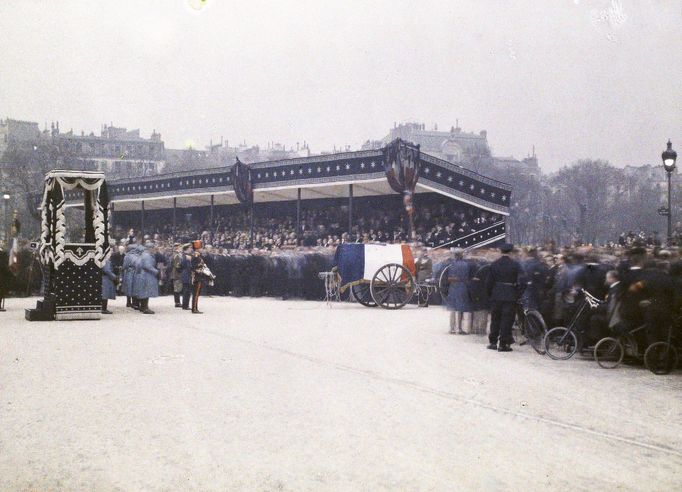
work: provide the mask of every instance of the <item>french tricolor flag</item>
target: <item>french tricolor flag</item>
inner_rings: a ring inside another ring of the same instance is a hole
[[[364,280],[370,281],[378,270],[385,265],[392,263],[403,265],[414,275],[415,270],[414,259],[409,245],[391,244],[342,244],[337,247],[334,264],[337,268],[342,280],[341,285],[346,285]]]

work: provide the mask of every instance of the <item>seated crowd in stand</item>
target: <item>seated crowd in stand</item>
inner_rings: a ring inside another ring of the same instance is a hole
[[[291,202],[262,204],[256,204],[254,231],[254,241],[256,249],[289,249],[299,246],[314,246],[333,247],[343,242],[372,242],[391,243],[409,240],[409,228],[405,211],[398,196],[356,198],[353,205],[354,225],[349,235],[348,228],[348,206],[345,202],[315,201],[311,204],[306,203],[301,213],[299,238],[296,229],[296,211]],[[180,221],[173,235],[173,226],[167,212],[160,214],[148,211],[145,221],[145,233],[159,240],[184,242],[198,238],[216,248],[245,250],[249,248],[250,235],[249,215],[243,207],[233,205],[231,209],[217,211],[212,228],[207,207],[195,208]],[[501,215],[485,211],[437,196],[422,195],[417,202],[414,219],[416,240],[431,247],[443,245],[460,237],[468,235],[501,221]],[[114,235],[122,238],[125,234],[125,227],[117,225],[114,219]],[[122,222],[129,225],[131,217],[124,216]]]

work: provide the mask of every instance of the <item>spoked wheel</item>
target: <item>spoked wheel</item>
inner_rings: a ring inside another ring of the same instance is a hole
[[[656,342],[649,346],[646,351],[644,357],[645,366],[652,372],[658,375],[662,375],[670,373],[677,365],[678,361],[677,349],[672,345],[666,342]]]
[[[564,327],[555,327],[547,332],[544,338],[544,347],[547,355],[554,360],[565,360],[570,358],[578,351],[578,339],[574,332]]]
[[[443,302],[447,299],[450,285],[448,281],[448,273],[449,265],[444,268],[439,277],[439,281],[438,286],[441,297]]]
[[[375,303],[385,309],[397,309],[401,308],[410,301],[414,294],[415,290],[415,284],[414,279],[410,271],[400,264],[393,263],[385,265],[378,270],[373,277],[370,286],[371,295]]]
[[[354,297],[358,302],[364,306],[369,307],[376,307],[377,305],[372,297],[369,283],[359,283],[361,284],[352,285],[351,287],[352,293]]]
[[[604,337],[594,346],[594,357],[599,366],[603,368],[610,369],[618,367],[621,363],[625,354],[625,349],[620,340],[612,337]]]
[[[546,351],[544,344],[544,340],[546,332],[546,325],[541,314],[534,310],[526,312],[525,319],[525,325],[524,330],[526,338],[534,350],[540,355],[544,355]]]

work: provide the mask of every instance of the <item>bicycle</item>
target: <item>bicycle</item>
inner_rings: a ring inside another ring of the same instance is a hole
[[[623,335],[613,337],[611,336],[600,339],[594,347],[594,359],[600,367],[607,369],[613,369],[618,367],[623,361],[626,355],[639,360],[643,358],[644,354],[640,352],[637,340],[636,333],[644,329],[647,325],[641,325]]]
[[[547,330],[546,324],[541,314],[535,310],[526,308],[519,299],[516,308],[516,317],[515,322],[518,327],[520,332],[525,338],[524,342],[519,343],[520,347],[529,342],[531,346],[539,355],[544,355],[546,351],[543,343]]]
[[[578,322],[585,311],[595,309],[605,302],[600,300],[583,289],[577,289],[576,294],[583,294],[583,301],[571,320],[568,327],[554,327],[545,334],[543,344],[547,355],[554,360],[566,360],[571,358],[582,346],[581,335],[576,329]]]
[[[682,349],[682,345],[681,340],[676,338],[673,334],[673,330],[682,326],[682,316],[678,316],[674,322],[670,323],[666,341],[661,341],[653,343],[646,349],[644,356],[645,367],[655,374],[660,375],[668,374],[677,367],[679,361],[678,356],[678,348]]]

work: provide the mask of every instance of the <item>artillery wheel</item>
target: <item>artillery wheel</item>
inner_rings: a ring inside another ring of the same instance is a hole
[[[386,309],[397,309],[401,308],[411,300],[415,291],[415,281],[413,276],[409,270],[402,265],[396,263],[393,263],[382,266],[374,275],[370,284],[370,289],[371,295],[376,304]]]
[[[372,296],[370,290],[370,283],[359,283],[351,286],[351,290],[354,298],[362,305],[368,307],[376,307],[377,305]]]

